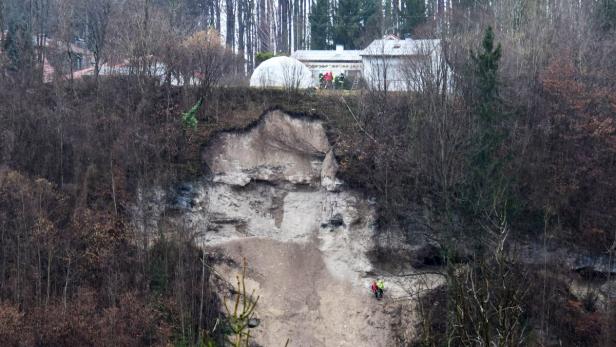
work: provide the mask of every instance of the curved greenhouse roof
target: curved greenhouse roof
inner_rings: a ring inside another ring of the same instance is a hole
[[[260,64],[254,71],[250,79],[250,87],[270,87],[293,88],[305,89],[316,86],[310,70],[302,63],[296,59],[283,56],[271,58]]]

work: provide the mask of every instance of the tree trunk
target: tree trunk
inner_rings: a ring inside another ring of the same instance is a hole
[[[50,246],[48,250],[47,261],[47,277],[46,296],[45,305],[47,306],[49,302],[51,289],[51,272],[53,256],[53,251],[51,247]]]
[[[201,328],[203,321],[203,310],[205,298],[205,263],[206,265],[205,257],[205,253],[204,251],[201,260],[201,277],[200,300],[199,308],[198,329],[198,338],[197,343],[201,343],[202,333],[203,329]]]
[[[243,59],[244,55],[245,47],[246,23],[246,18],[248,15],[246,12],[246,0],[237,0],[237,10],[238,30],[238,43],[237,52]]]
[[[63,302],[64,310],[66,313],[67,307],[67,303],[68,287],[70,275],[71,261],[72,260],[70,255],[69,254],[68,260],[68,264],[66,269],[65,282],[63,292]]]
[[[118,216],[118,212],[116,196],[115,183],[113,168],[113,154],[111,154],[110,157],[110,168],[111,184],[112,196],[114,207],[115,215]]]
[[[229,49],[234,50],[235,46],[235,7],[234,0],[226,0],[225,4],[226,4],[225,8],[226,12],[226,35],[225,40],[226,44]]]

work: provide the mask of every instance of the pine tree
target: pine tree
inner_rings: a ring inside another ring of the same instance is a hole
[[[384,7],[384,16],[383,20],[384,28],[386,34],[391,34],[392,30],[395,26],[394,24],[393,13],[393,9],[391,0],[385,0]]]
[[[381,8],[381,1],[377,0],[362,0],[361,3],[360,13],[361,31],[361,37],[359,43],[361,48],[365,47],[375,39],[379,38],[382,34],[381,31],[383,19]]]
[[[4,1],[0,1],[0,29],[1,27],[0,34],[0,40],[4,41],[5,35],[5,24],[6,26],[5,17],[5,9],[6,7]]]
[[[9,60],[9,66],[11,70],[28,71],[32,68],[34,55],[34,50],[31,31],[24,16],[25,10],[22,5],[18,3],[11,5],[9,13],[8,29],[6,39],[4,43],[4,49]]]
[[[361,29],[361,9],[356,0],[338,0],[338,6],[335,11],[333,29],[333,36],[334,44],[340,44],[345,46],[345,48],[352,49],[356,49],[360,48],[359,45]]]
[[[328,49],[331,47],[330,40],[332,27],[330,18],[329,5],[329,0],[317,0],[315,5],[313,6],[309,17],[311,33],[310,43],[311,41],[311,49]]]
[[[488,5],[489,4],[489,0],[455,0],[453,1],[453,5],[454,7],[463,8],[477,8],[484,5]]]
[[[597,4],[596,11],[598,18],[600,26],[603,30],[608,31],[616,29],[616,0],[600,0]]]
[[[508,160],[507,155],[499,152],[508,135],[504,129],[505,115],[499,95],[498,70],[502,51],[501,45],[494,42],[495,37],[492,28],[488,27],[484,35],[479,53],[471,52],[471,69],[473,84],[473,97],[471,101],[478,119],[478,130],[475,146],[471,160],[471,165],[474,173],[471,183],[471,192],[470,201],[474,202],[476,211],[482,211],[490,206],[500,209],[507,209],[509,205],[509,186],[507,176],[504,169]]]
[[[188,129],[196,130],[198,121],[197,116],[196,118],[197,113],[201,107],[204,99],[200,99],[188,112],[182,113],[182,123],[185,128]]]
[[[401,34],[407,34],[413,33],[414,29],[419,25],[426,22],[427,18],[426,5],[424,0],[403,0],[403,4],[401,17]]]
[[[499,61],[502,55],[502,49],[500,44],[494,46],[494,33],[492,28],[488,27],[484,35],[482,43],[482,50],[479,54],[472,53],[472,60],[476,83],[476,88],[478,99],[479,114],[485,122],[493,121],[495,116],[495,108],[498,102],[498,80],[497,76],[499,65]]]

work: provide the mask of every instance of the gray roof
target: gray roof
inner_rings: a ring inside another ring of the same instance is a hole
[[[292,53],[291,57],[301,61],[346,61],[344,62],[354,61],[361,62],[361,50],[345,50],[341,51],[331,50],[298,50]]]
[[[430,54],[433,50],[438,48],[440,44],[440,40],[436,39],[428,40],[398,39],[394,38],[384,38],[386,39],[375,40],[365,49],[359,54],[363,56],[396,56],[419,55],[425,55]]]

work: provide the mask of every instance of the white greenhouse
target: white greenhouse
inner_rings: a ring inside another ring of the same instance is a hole
[[[288,57],[283,56],[279,57],[274,57],[267,60],[260,64],[254,71],[250,79],[250,87],[273,87],[289,89],[305,89],[315,87],[316,84],[312,77],[311,72],[305,65],[296,59]]]

